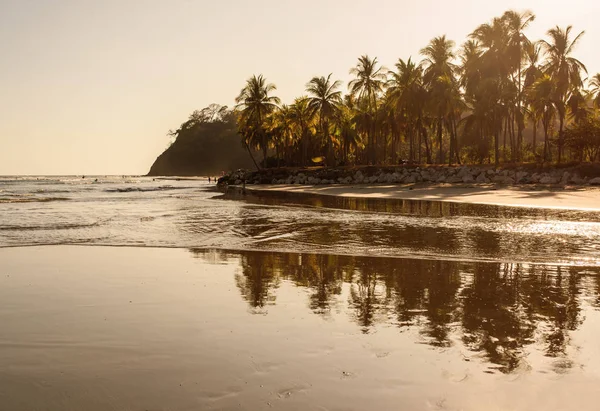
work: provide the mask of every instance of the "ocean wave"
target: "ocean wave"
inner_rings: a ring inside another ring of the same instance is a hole
[[[69,198],[63,197],[41,197],[19,196],[14,196],[10,198],[6,196],[0,198],[0,204],[7,203],[22,203],[41,202],[64,201],[70,200]]]
[[[158,191],[179,190],[190,189],[194,187],[183,187],[163,186],[158,187],[152,187],[148,188],[142,187],[128,187],[122,188],[106,189],[105,192],[116,193],[139,192],[151,192]]]
[[[95,222],[96,223],[80,224],[68,223],[60,224],[34,225],[0,225],[0,231],[25,231],[48,230],[65,230],[87,228],[97,227],[101,223]]]

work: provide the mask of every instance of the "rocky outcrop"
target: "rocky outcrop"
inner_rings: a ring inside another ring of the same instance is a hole
[[[402,184],[423,183],[474,184],[523,185],[530,184],[553,185],[600,185],[600,177],[590,178],[577,167],[567,169],[527,170],[522,168],[504,169],[496,169],[482,166],[432,167],[366,167],[358,169],[344,168],[326,168],[313,170],[295,169],[267,169],[258,171],[236,170],[219,179],[219,184],[237,185],[246,184],[296,184],[305,185],[356,184]]]

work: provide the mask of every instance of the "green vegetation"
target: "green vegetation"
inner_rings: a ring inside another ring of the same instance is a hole
[[[253,164],[245,148],[240,144],[236,121],[236,115],[226,107],[213,104],[201,110],[194,111],[184,123],[175,131],[169,131],[169,136],[175,139],[168,149],[158,157],[152,166],[148,175],[156,176],[161,175],[176,175],[181,176],[204,175],[220,175],[222,171],[243,168],[252,168]]]
[[[312,78],[306,85],[306,95],[299,97],[290,105],[281,104],[274,94],[277,88],[261,75],[251,77],[236,99],[235,115],[244,147],[261,150],[263,166],[306,166],[323,159],[329,165],[364,164],[396,164],[404,162],[437,164],[531,162],[597,161],[600,143],[597,132],[600,103],[600,73],[586,80],[586,66],[572,55],[584,32],[574,35],[571,27],[549,29],[546,40],[532,41],[524,33],[535,16],[530,12],[509,11],[476,28],[460,48],[444,36],[434,38],[421,50],[422,62],[399,59],[394,70],[387,70],[374,58],[362,55],[350,72],[354,77],[348,86],[348,94],[342,96],[341,83],[328,76]]]

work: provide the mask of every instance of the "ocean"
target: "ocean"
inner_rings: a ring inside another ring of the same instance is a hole
[[[223,194],[205,179],[159,179],[135,176],[0,176],[0,247],[42,245],[75,245],[132,246],[244,250],[258,250],[475,261],[489,261],[600,266],[600,213],[471,205],[424,201],[349,200],[320,196],[271,195],[267,196],[244,195],[234,191]]]

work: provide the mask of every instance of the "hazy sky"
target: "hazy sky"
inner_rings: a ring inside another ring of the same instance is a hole
[[[455,0],[451,1],[345,0],[0,0],[0,174],[143,174],[168,144],[167,131],[178,127],[192,111],[213,103],[230,105],[249,75],[262,73],[279,87],[277,93],[285,103],[303,93],[304,85],[312,76],[333,73],[333,77],[348,81],[349,71],[361,54],[376,56],[386,67],[392,67],[398,58],[418,57],[418,52],[433,36],[445,34],[460,45],[474,28],[509,9],[531,9],[538,17],[527,32],[532,39],[541,38],[551,26],[573,24],[574,32],[587,31],[575,53],[588,67],[590,74],[600,71],[600,27],[598,23],[600,0],[511,0],[507,1]]]

